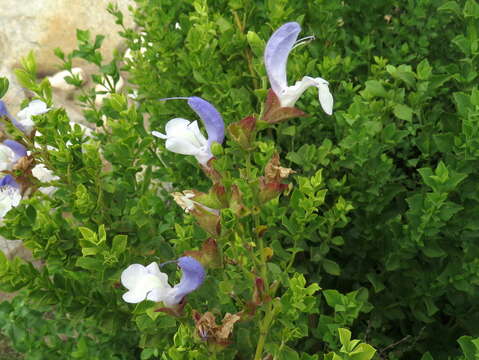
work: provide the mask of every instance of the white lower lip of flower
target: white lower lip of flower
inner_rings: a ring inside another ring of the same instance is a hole
[[[12,170],[16,157],[14,151],[9,147],[5,145],[1,144],[0,145],[0,171],[11,170]]]
[[[197,121],[191,122],[185,119],[180,118],[176,118],[169,121],[165,126],[166,134],[155,131],[151,133],[158,138],[166,139],[165,146],[169,151],[185,155],[194,155],[200,164],[204,165],[214,156],[210,153],[208,142],[199,129]]]
[[[298,99],[304,92],[307,89],[312,86],[318,87],[319,99],[320,103],[322,107],[326,114],[331,115],[333,110],[333,99],[332,95],[329,90],[329,83],[325,80],[319,77],[317,78],[312,78],[308,76],[304,76],[302,80],[298,81],[293,85],[282,89],[277,96],[280,101],[281,107],[293,107]]]
[[[16,188],[11,186],[4,186],[0,188],[0,218],[3,218],[8,212],[11,208],[16,206],[20,203],[21,197],[20,191]]]
[[[171,290],[171,287],[168,283],[168,276],[160,271],[157,263],[152,263],[146,267],[139,264],[132,264],[125,270],[123,272],[121,276],[121,282],[129,291],[122,296],[125,302],[132,303],[138,303],[146,299],[158,302],[164,300],[168,295]]]

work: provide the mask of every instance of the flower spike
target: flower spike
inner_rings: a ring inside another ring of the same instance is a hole
[[[302,80],[296,82],[295,85],[289,86],[287,82],[286,67],[289,54],[293,48],[303,44],[312,40],[314,36],[307,37],[297,40],[301,28],[299,24],[295,22],[290,22],[283,25],[275,31],[268,41],[265,51],[264,58],[266,68],[271,87],[278,98],[282,107],[293,107],[297,100],[307,88],[314,86],[318,88],[320,104],[327,115],[331,115],[333,110],[333,98],[329,90],[329,83],[320,77],[314,78],[305,75]]]

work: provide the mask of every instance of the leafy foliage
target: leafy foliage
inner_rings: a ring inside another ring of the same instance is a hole
[[[122,14],[110,5],[134,58],[123,61],[119,55],[106,65],[99,51],[103,36],[92,39],[88,31],[78,30],[79,48],[72,53],[55,52],[69,70],[74,58],[83,58],[99,68],[92,80],[100,84],[109,75],[109,97],[97,108],[92,90],[81,95],[86,120],[98,127],[93,140],[85,140],[79,127],[70,128],[66,111],[58,108],[35,118],[41,147],[34,152],[35,161],[45,164],[61,177],[51,198],[37,193],[9,212],[0,231],[4,237],[21,240],[43,264],[39,269],[20,259],[8,260],[0,254],[0,289],[7,291],[23,290],[11,304],[2,303],[0,327],[11,337],[16,350],[35,356],[76,358],[161,359],[373,359],[475,359],[478,355],[479,274],[477,165],[479,158],[479,91],[477,87],[479,6],[476,0],[368,1],[333,1],[136,0],[135,19],[142,33],[122,27]],[[146,301],[133,307],[121,301],[120,272],[130,264],[174,259],[188,251],[200,252],[209,236],[192,215],[183,215],[169,194],[173,190],[200,190],[212,207],[219,204],[221,232],[215,239],[222,257],[219,266],[209,267],[206,283],[189,297],[181,318],[157,311],[159,305]],[[316,34],[316,41],[293,50],[288,63],[289,83],[307,75],[327,78],[336,103],[333,117],[324,116],[313,93],[306,92],[295,106],[310,115],[269,126],[258,121],[254,139],[240,132],[249,115],[262,116],[268,88],[262,56],[265,44],[273,30],[288,20],[301,22],[304,35]],[[196,95],[216,105],[231,130],[225,145],[216,147],[214,164],[227,194],[222,199],[193,158],[172,153],[150,135],[151,130],[162,131],[167,120],[175,117],[195,118],[182,101],[157,102],[161,98]],[[234,325],[228,347],[218,345],[196,328],[191,312],[241,315],[243,319]],[[282,196],[263,197],[258,189],[277,155],[281,165],[294,169]],[[21,84],[52,106],[48,81],[36,83],[34,56],[27,57],[17,75]],[[135,102],[114,89],[122,72],[137,91]],[[25,334],[26,318],[39,322],[37,334]],[[9,84],[0,82],[0,95]],[[32,139],[20,139],[32,148]],[[53,333],[66,334],[61,341]]]

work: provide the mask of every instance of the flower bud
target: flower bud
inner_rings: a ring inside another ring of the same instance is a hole
[[[223,153],[223,148],[221,144],[217,142],[212,142],[211,147],[211,151],[214,156],[221,156]]]

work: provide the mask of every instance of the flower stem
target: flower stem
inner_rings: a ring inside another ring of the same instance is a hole
[[[270,327],[273,321],[275,315],[277,311],[277,305],[279,305],[279,300],[277,301],[272,301],[268,303],[264,318],[262,320],[260,326],[260,335],[258,341],[254,358],[254,360],[261,360],[262,358],[265,343],[268,333]]]
[[[254,69],[253,62],[253,58],[252,53],[250,48],[249,47],[244,49],[244,55],[247,61],[248,67],[249,72],[250,72],[253,84],[254,89],[258,89],[259,87],[258,81],[257,81],[256,77],[257,77]],[[239,30],[243,35],[244,33],[245,27],[243,23],[241,21],[239,17],[237,12],[233,10],[234,11],[232,11],[235,22]]]

